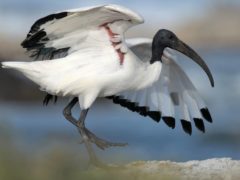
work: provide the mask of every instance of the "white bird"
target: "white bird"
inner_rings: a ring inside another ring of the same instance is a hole
[[[140,39],[134,39],[126,40],[124,36],[125,31],[131,27],[140,24],[144,22],[143,18],[136,13],[124,7],[117,5],[106,5],[81,9],[68,10],[49,15],[36,21],[33,25],[22,45],[37,61],[27,62],[2,62],[2,67],[15,69],[21,72],[28,78],[40,86],[41,90],[48,93],[44,101],[46,105],[53,96],[66,96],[71,97],[71,102],[64,108],[64,116],[77,127],[82,137],[90,156],[90,161],[97,165],[101,164],[92,150],[91,142],[95,144],[100,148],[104,149],[111,146],[124,146],[124,143],[112,143],[99,138],[87,129],[84,122],[88,111],[97,98],[108,98],[113,100],[113,102],[127,108],[144,116],[148,116],[158,122],[162,119],[171,128],[175,128],[175,108],[179,107],[180,111],[179,116],[183,128],[186,133],[191,134],[192,130],[191,122],[193,121],[197,128],[204,132],[205,130],[203,118],[212,123],[210,114],[205,104],[190,80],[182,69],[175,61],[175,57],[170,49],[174,49],[186,55],[202,67],[207,74],[212,86],[214,86],[214,81],[210,71],[205,63],[202,59],[194,50],[178,39],[176,35],[170,31],[163,29],[158,31],[152,40]],[[78,101],[82,112],[78,121],[71,114],[71,109]]]

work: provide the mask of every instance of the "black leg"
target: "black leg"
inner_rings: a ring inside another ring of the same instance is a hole
[[[78,101],[78,98],[74,97],[70,102],[64,109],[63,113],[66,119],[69,121],[78,128],[78,130],[82,137],[82,143],[84,143],[86,147],[90,158],[90,162],[98,166],[105,166],[104,164],[99,161],[91,145],[91,143],[93,143],[98,147],[103,150],[106,148],[113,146],[125,146],[128,144],[124,143],[113,143],[99,138],[85,127],[85,121],[88,111],[88,109],[82,110],[78,121],[73,117],[71,111],[74,106]]]
[[[64,108],[63,113],[66,119],[72,123],[73,125],[77,126],[77,121],[72,115],[71,111],[74,106],[78,101],[78,97],[77,99],[76,97],[72,99],[68,105]]]
[[[78,128],[79,131],[82,136],[83,140],[84,145],[85,144],[87,151],[89,155],[90,161],[90,163],[94,163],[92,164],[99,166],[103,166],[103,163],[100,162],[97,157],[93,150],[93,149],[88,139],[88,138],[85,133],[82,126],[81,125],[82,123],[79,123],[72,115],[71,110],[78,101],[78,98],[73,98],[70,102],[64,109],[63,113],[66,119],[69,121]],[[86,117],[87,113],[88,110],[83,110],[82,112],[81,110],[80,120],[83,122]]]
[[[117,146],[122,147],[127,145],[127,143],[113,143],[106,140],[104,140],[98,137],[93,133],[86,128],[85,125],[85,121],[88,110],[88,109],[86,110],[82,110],[81,113],[79,120],[77,123],[78,124],[77,126],[80,130],[81,128],[80,134],[83,136],[82,132],[83,133],[87,136],[88,141],[90,141],[90,142],[95,144],[98,147],[103,150],[110,147]]]
[[[90,158],[90,163],[95,165],[98,166],[106,166],[100,161],[99,161],[92,147],[91,142],[87,133],[86,134],[85,122],[84,124],[87,115],[88,109],[86,110],[82,110],[80,116],[79,121],[77,123],[78,130],[82,137],[82,141],[85,145]]]

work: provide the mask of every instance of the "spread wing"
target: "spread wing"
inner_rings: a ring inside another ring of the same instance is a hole
[[[79,9],[69,10],[49,15],[38,20],[33,24],[26,38],[22,43],[22,47],[27,49],[31,57],[35,58],[36,60],[53,59],[64,57],[82,48],[83,44],[86,44],[86,40],[90,37],[96,37],[95,31],[99,30],[104,26],[110,36],[115,36],[115,43],[124,41],[123,33],[130,27],[137,24],[143,23],[143,19],[139,15],[132,11],[123,7],[116,5],[105,5],[101,6]],[[96,43],[100,43],[101,39],[96,39]],[[90,41],[86,46],[91,46]]]
[[[178,115],[180,119],[183,130],[190,135],[192,132],[192,123],[194,123],[197,128],[203,132],[205,132],[204,119],[212,123],[212,119],[207,107],[202,99],[199,95],[196,89],[188,77],[179,65],[175,61],[175,57],[173,53],[170,49],[166,49],[163,56],[162,61],[162,70],[158,81],[156,82],[150,87],[137,91],[129,91],[123,92],[115,96],[109,97],[115,103],[127,108],[132,111],[136,112],[143,116],[148,116],[154,120],[158,122],[162,119],[170,128],[175,128],[175,121],[176,111],[178,108]],[[133,39],[127,41],[132,51],[140,58],[144,61],[150,60],[151,54],[151,40],[145,39]]]
[[[99,52],[95,56],[98,57],[100,52],[104,52],[102,47],[112,46],[113,43],[118,44],[118,48],[121,48],[120,43],[124,44],[124,37],[123,33],[132,26],[143,23],[143,19],[139,15],[132,11],[118,5],[104,5],[106,6],[101,6],[78,9],[70,10],[51,14],[36,21],[32,26],[26,38],[22,43],[22,47],[26,49],[29,55],[36,60],[48,60],[62,58],[67,56],[77,51],[91,48],[91,52]],[[47,93],[43,103],[46,105],[52,100],[53,96]],[[104,42],[105,35],[112,36],[112,42]],[[110,53],[108,51],[106,56],[111,57]],[[55,95],[55,103],[57,99]],[[93,34],[97,32],[99,34]],[[92,41],[88,40],[92,38]]]

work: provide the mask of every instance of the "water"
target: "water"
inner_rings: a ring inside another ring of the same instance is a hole
[[[108,100],[104,100],[104,102],[96,103],[90,111],[87,120],[87,127],[99,136],[112,141],[123,142],[128,142],[129,146],[125,148],[115,148],[104,151],[98,150],[98,154],[104,158],[108,156],[115,156],[122,157],[123,161],[140,160],[164,160],[162,159],[181,161],[197,159],[203,159],[215,157],[230,157],[236,159],[240,159],[240,140],[239,142],[240,134],[239,130],[240,124],[239,115],[240,93],[239,80],[240,74],[239,70],[240,64],[239,58],[240,54],[238,50],[226,49],[217,49],[219,50],[204,51],[200,52],[209,66],[215,78],[216,84],[215,88],[211,88],[207,78],[201,70],[195,65],[186,60],[179,59],[182,65],[187,70],[195,84],[208,104],[213,117],[214,123],[210,124],[206,122],[206,133],[203,134],[194,127],[192,137],[184,133],[178,121],[175,130],[169,129],[162,121],[158,124],[150,119],[131,112],[126,109],[113,104]],[[34,103],[17,103],[9,102],[0,104],[0,111],[1,123],[8,123],[13,129],[14,138],[20,147],[26,150],[35,148],[42,149],[53,144],[60,143],[78,149],[81,145],[76,144],[80,138],[76,129],[68,122],[64,118],[61,111],[68,102],[62,99],[56,106],[50,105],[44,108],[40,102]],[[74,115],[78,116],[79,108],[74,109]]]

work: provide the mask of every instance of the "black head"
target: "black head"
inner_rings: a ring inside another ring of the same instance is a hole
[[[179,39],[178,38],[174,33],[170,31],[165,29],[160,29],[155,35],[153,39],[152,46],[152,57],[150,62],[153,63],[157,61],[163,61],[161,60],[163,53],[164,49],[168,47],[169,48],[176,50],[182,53],[190,58],[199,65],[201,66],[208,76],[212,86],[214,86],[214,81],[211,73],[205,62],[203,60],[195,51],[186,44]]]
[[[154,37],[153,41],[155,44],[153,45],[158,45],[159,47],[159,45],[165,48],[166,47],[172,47],[176,45],[178,41],[178,39],[176,35],[172,32],[168,30],[164,29],[162,29],[158,31]]]

